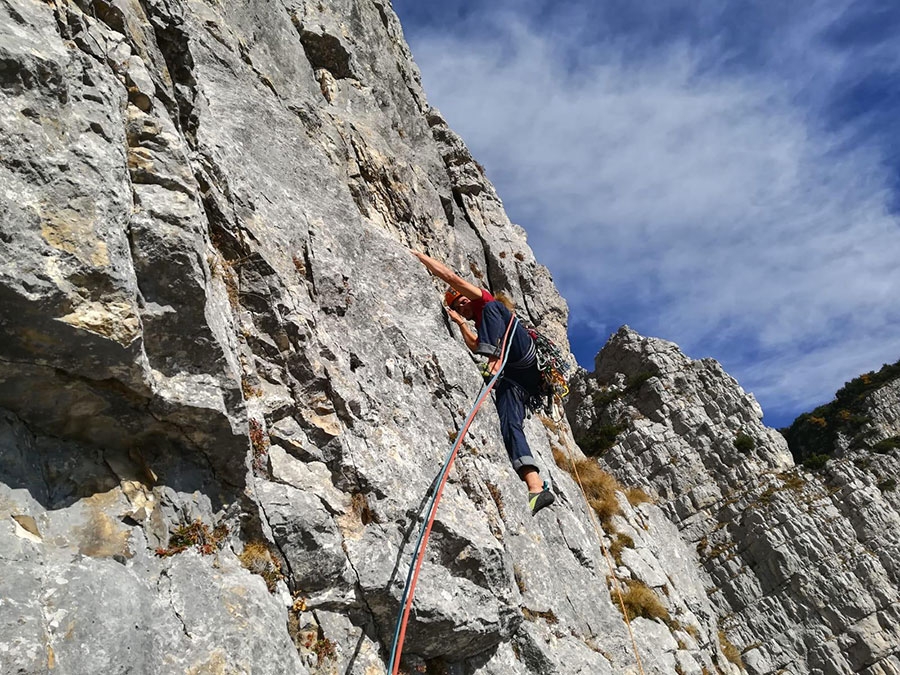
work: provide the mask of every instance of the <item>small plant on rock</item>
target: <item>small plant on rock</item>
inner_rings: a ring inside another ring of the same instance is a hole
[[[753,438],[743,432],[738,432],[734,439],[733,444],[737,450],[745,454],[751,452],[755,446],[755,442]]]
[[[268,451],[270,443],[268,436],[265,432],[261,423],[255,419],[250,419],[249,424],[249,436],[251,444],[252,456],[252,465],[254,472],[258,475],[264,475],[267,470],[267,463]]]
[[[241,381],[242,386],[242,390],[245,400],[252,398],[257,398],[261,397],[265,394],[262,389],[251,384],[247,378],[243,377]]]
[[[185,551],[194,546],[203,555],[210,555],[216,552],[229,533],[228,527],[223,524],[211,528],[205,523],[198,519],[192,523],[180,525],[170,535],[168,548],[156,548],[156,555],[163,557],[168,557]]]
[[[241,564],[252,573],[261,576],[264,580],[270,593],[274,593],[278,581],[284,578],[279,561],[273,556],[266,543],[257,541],[247,544],[239,557]]]
[[[633,579],[624,581],[626,587],[622,600],[629,617],[641,617],[652,620],[658,619],[667,624],[671,621],[669,613],[655,592],[643,582]]]
[[[321,635],[321,629],[318,631],[311,631],[305,635],[302,645],[305,649],[315,653],[317,660],[317,666],[322,666],[325,662],[336,658],[337,654],[337,646],[335,642]]]
[[[312,645],[312,651],[316,654],[318,666],[327,660],[336,658],[337,654],[337,645],[331,640],[327,638],[320,638]]]
[[[496,506],[501,519],[505,518],[504,504],[501,491],[496,484],[486,480],[485,485],[490,495]]]
[[[365,494],[359,492],[352,495],[351,500],[351,508],[353,512],[364,526],[374,522],[378,522],[369,505],[368,500]]]

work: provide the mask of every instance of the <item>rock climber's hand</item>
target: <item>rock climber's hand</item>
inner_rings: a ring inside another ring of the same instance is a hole
[[[452,321],[454,321],[457,325],[461,325],[466,322],[466,319],[457,312],[447,306],[446,310]]]

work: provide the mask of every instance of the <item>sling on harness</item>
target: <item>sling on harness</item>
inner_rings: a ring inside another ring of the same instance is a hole
[[[410,565],[404,590],[401,600],[401,611],[396,625],[389,666],[389,672],[393,675],[398,673],[407,623],[413,600],[415,588],[428,540],[447,478],[466,434],[478,411],[487,398],[506,365],[508,354],[507,344],[508,338],[518,321],[516,317],[512,315],[506,329],[501,348],[502,359],[500,368],[490,381],[486,381],[472,408],[467,416],[445,461],[443,468],[432,485],[437,485],[425,518]]]

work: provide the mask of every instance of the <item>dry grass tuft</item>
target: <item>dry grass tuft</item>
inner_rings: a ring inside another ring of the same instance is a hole
[[[377,521],[369,505],[366,495],[362,493],[355,493],[351,498],[351,508],[362,524],[364,526]]]
[[[636,506],[642,503],[653,503],[653,499],[643,490],[637,487],[631,487],[626,490],[626,497],[628,501],[632,506]]]
[[[617,565],[622,565],[621,555],[623,550],[626,548],[634,548],[635,545],[633,539],[628,535],[618,533],[610,545],[610,553],[613,557]]]
[[[589,504],[598,515],[605,529],[610,529],[612,517],[621,513],[621,509],[616,496],[617,492],[621,492],[623,488],[614,477],[602,470],[595,461],[588,459],[575,460],[575,469]],[[571,471],[571,460],[567,468]]]
[[[524,595],[527,591],[527,586],[524,579],[521,569],[518,565],[514,565],[513,570],[514,574],[514,578],[520,593]]]
[[[236,310],[240,309],[240,292],[238,276],[234,269],[232,264],[228,261],[223,260],[222,263],[223,270],[222,277],[225,285],[228,298],[232,308]]]
[[[252,573],[259,575],[265,580],[268,590],[274,593],[278,581],[284,578],[279,561],[273,556],[266,543],[259,541],[248,543],[239,557],[241,564]]]
[[[522,612],[525,619],[532,622],[542,619],[551,625],[557,624],[559,620],[551,610],[541,611],[532,610],[526,607],[522,607]]]
[[[744,666],[739,649],[730,641],[724,631],[719,630],[718,637],[722,651],[728,660],[743,670],[744,670]]]
[[[538,418],[545,428],[549,431],[558,436],[562,435],[563,431],[562,427],[558,421],[547,415],[539,413]]]
[[[671,621],[669,613],[654,591],[641,581],[631,579],[624,582],[626,588],[623,594],[623,601],[629,618],[641,617],[653,620],[658,619],[667,624]]]

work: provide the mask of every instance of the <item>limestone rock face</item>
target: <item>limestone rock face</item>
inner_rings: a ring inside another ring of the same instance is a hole
[[[428,103],[390,3],[370,0],[244,2],[189,0],[11,0],[0,5],[0,556],[0,673],[383,672],[425,495],[481,383],[472,359],[439,305],[441,288],[407,249],[426,250],[478,283],[511,296],[523,317],[565,344],[566,306],[462,141]],[[570,478],[553,463],[551,437],[575,450],[565,422],[552,433],[534,417],[526,429],[546,476],[559,484],[560,506],[533,520],[501,444],[492,402],[474,423],[447,488],[423,569],[405,648],[408,668],[454,667],[482,673],[622,672],[635,665],[625,624],[611,598],[602,549]],[[665,671],[676,656],[711,663],[700,647],[641,643],[646,661]]]
[[[514,299],[520,316],[566,347],[567,307],[466,146],[427,101],[397,18],[387,0],[5,0],[0,12],[0,674],[167,673],[385,673],[407,571],[433,480],[482,383],[474,363],[440,305],[441,288],[407,249],[425,250],[477,283]],[[891,453],[871,462],[835,459],[816,477],[797,470],[781,436],[761,425],[759,407],[714,362],[689,362],[675,346],[624,331],[603,350],[596,373],[576,385],[570,413],[587,452],[612,442],[602,461],[624,481],[656,497],[618,487],[583,456],[563,415],[529,418],[525,433],[558,497],[553,507],[531,518],[521,483],[509,467],[490,400],[472,426],[448,483],[422,568],[404,649],[403,671],[476,675],[670,673],[737,675],[735,644],[751,672],[897,672],[897,515],[889,483]],[[889,396],[880,404],[885,425],[897,407]],[[588,507],[578,482],[594,495]]]
[[[762,425],[760,407],[712,360],[691,361],[672,343],[642,336],[624,326],[598,354],[595,374],[580,373],[570,405],[574,433],[586,452],[600,454],[602,463],[624,482],[645,487],[700,558],[699,578],[711,601],[724,642],[737,649],[748,673],[895,673],[900,667],[900,579],[896,562],[900,533],[900,516],[891,479],[898,471],[897,451],[874,454],[859,448],[813,472],[794,465],[784,437]],[[896,437],[896,383],[891,382],[868,394],[862,405],[880,436]]]

